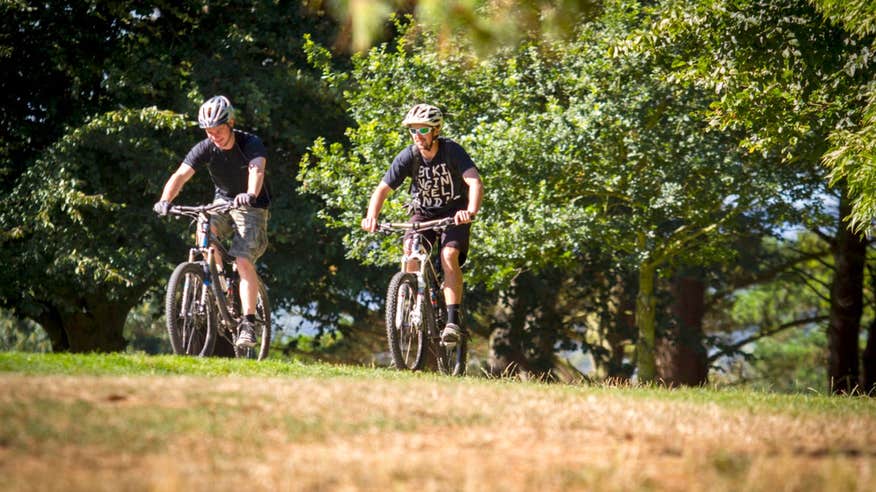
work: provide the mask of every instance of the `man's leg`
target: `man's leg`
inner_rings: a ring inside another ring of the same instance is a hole
[[[460,319],[460,311],[463,293],[463,279],[461,269],[459,264],[460,250],[450,246],[444,246],[441,251],[441,261],[444,274],[444,281],[443,292],[448,312],[447,324],[442,333],[442,340],[446,343],[456,343],[465,332]]]
[[[258,277],[255,267],[249,259],[241,257],[237,257],[235,262],[238,272],[240,281],[239,286],[241,305],[244,317],[238,327],[239,329],[238,337],[235,343],[238,347],[252,347],[256,342],[255,326],[256,316],[255,318],[259,287]]]
[[[259,282],[255,267],[251,261],[245,258],[237,257],[236,263],[240,279],[240,293],[242,310],[244,315],[255,315],[257,303]]]
[[[247,208],[242,210],[233,210],[232,214],[236,228],[236,233],[229,253],[236,257],[235,264],[237,268],[240,280],[239,286],[241,306],[244,317],[238,327],[238,337],[235,344],[240,347],[246,347],[253,346],[256,342],[255,327],[259,288],[259,280],[254,261],[263,254],[267,246],[266,226],[268,214],[266,210]]]

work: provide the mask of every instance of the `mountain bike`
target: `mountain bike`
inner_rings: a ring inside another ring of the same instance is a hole
[[[168,280],[166,300],[166,322],[172,349],[176,355],[212,356],[218,339],[224,347],[232,347],[234,357],[263,360],[268,354],[271,336],[271,314],[270,303],[264,283],[259,279],[255,326],[256,346],[238,349],[234,343],[238,334],[238,326],[243,317],[239,291],[239,278],[234,259],[210,229],[211,214],[227,213],[234,206],[227,203],[216,203],[211,205],[193,206],[172,206],[167,213],[173,216],[190,218],[197,224],[196,245],[189,250],[188,261],[178,264]]]
[[[387,339],[393,364],[397,369],[420,370],[426,364],[427,346],[433,353],[441,373],[460,376],[465,373],[467,354],[467,340],[464,336],[455,344],[451,345],[442,343],[440,334],[447,320],[447,310],[441,286],[443,275],[440,268],[433,263],[433,245],[418,233],[412,236],[410,254],[403,254],[401,261],[401,270],[392,277],[388,288],[386,304],[386,319]],[[436,230],[439,234],[454,222],[451,218],[415,223],[378,223],[378,230],[389,235],[394,232]],[[412,261],[417,261],[418,271],[407,272],[407,264]]]

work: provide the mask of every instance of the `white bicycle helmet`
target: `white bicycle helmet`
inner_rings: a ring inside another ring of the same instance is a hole
[[[232,117],[233,108],[228,98],[224,96],[219,95],[211,98],[201,105],[198,115],[199,126],[204,129],[216,127],[227,122]]]
[[[423,124],[438,129],[443,125],[443,115],[440,109],[434,106],[427,104],[417,104],[410,109],[406,115],[402,123],[405,126],[416,124]]]

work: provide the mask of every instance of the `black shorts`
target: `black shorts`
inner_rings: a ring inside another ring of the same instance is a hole
[[[451,247],[459,250],[459,265],[461,266],[465,263],[469,246],[469,242],[471,223],[456,225],[451,225],[446,228],[441,235],[440,242],[441,247]],[[417,233],[422,235],[430,245],[434,245],[438,237],[437,231],[433,230],[415,231],[406,231],[404,238],[405,250],[408,250],[409,241],[413,234]],[[443,218],[442,217],[432,218],[424,218],[415,215],[410,218],[410,222],[421,222]]]

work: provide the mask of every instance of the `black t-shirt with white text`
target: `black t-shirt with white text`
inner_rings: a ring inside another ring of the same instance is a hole
[[[209,172],[215,186],[215,198],[231,202],[236,195],[247,191],[249,171],[249,162],[258,157],[268,158],[266,148],[257,136],[234,129],[235,144],[230,150],[221,150],[208,138],[204,139],[193,147],[186,156],[183,163],[191,167],[196,171],[206,167]],[[268,208],[270,201],[270,192],[265,179],[260,193],[252,205],[257,208]]]
[[[416,146],[412,144],[398,154],[382,180],[395,191],[411,175],[415,166],[417,167],[417,177],[412,181],[411,191],[414,213],[424,218],[435,218],[448,216],[459,210],[464,210],[468,205],[468,187],[461,176],[467,171],[476,167],[470,157],[460,145],[450,139],[439,137],[439,151],[432,160],[426,160],[420,153]]]

